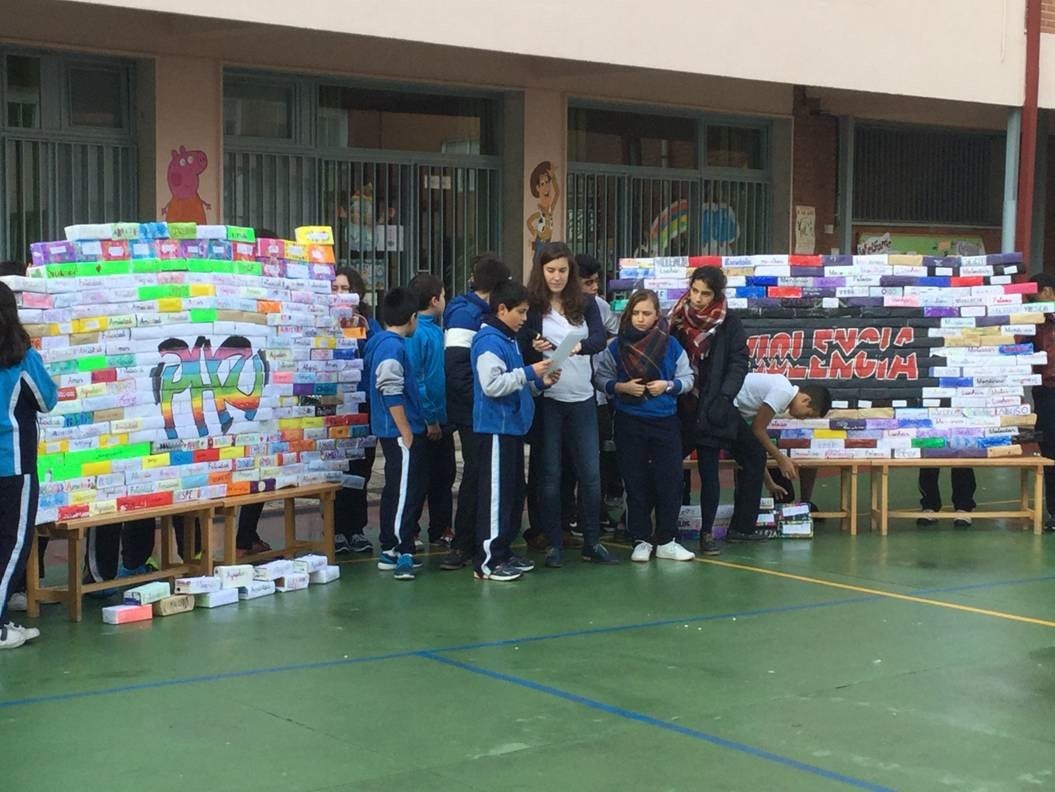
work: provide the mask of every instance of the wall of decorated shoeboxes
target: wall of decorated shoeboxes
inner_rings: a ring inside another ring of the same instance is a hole
[[[141,509],[326,482],[362,487],[363,480],[347,475],[347,462],[373,443],[358,386],[362,373],[360,350],[367,323],[357,312],[358,296],[331,292],[335,272],[332,231],[326,227],[298,227],[294,240],[256,239],[251,228],[156,222],[71,226],[64,240],[31,245],[32,261],[26,276],[3,278],[16,294],[20,317],[59,388],[59,406],[40,420],[38,522],[128,513]],[[177,593],[206,605],[228,602],[241,587],[243,597],[298,588],[337,577],[338,570],[312,559],[222,570],[215,580],[177,582]],[[112,614],[113,619],[143,618],[152,605],[170,595],[167,583],[154,583],[125,593],[133,603]]]
[[[793,459],[980,458],[1021,455],[1036,420],[1024,390],[1040,382],[1032,367],[1047,360],[1044,352],[1034,353],[1031,338],[1055,304],[1028,301],[1037,286],[1014,277],[1024,272],[1020,253],[960,257],[936,257],[907,255],[807,256],[785,255],[631,258],[619,261],[619,278],[608,283],[617,311],[634,288],[653,288],[667,310],[686,292],[690,272],[701,266],[721,266],[728,278],[727,301],[744,322],[754,371],[784,374],[795,382],[825,384],[833,393],[834,409],[826,418],[811,420],[776,419],[770,426],[775,442]],[[778,506],[776,518],[768,507],[759,518],[767,524],[795,523],[794,535],[810,535],[799,513],[783,515]],[[691,515],[683,522],[691,532]]]

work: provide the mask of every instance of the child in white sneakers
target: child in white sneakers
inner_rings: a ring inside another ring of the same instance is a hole
[[[609,345],[598,363],[594,383],[607,394],[615,411],[615,435],[616,453],[627,497],[627,527],[634,543],[631,561],[648,562],[655,550],[656,558],[690,562],[696,556],[677,542],[677,522],[682,499],[682,447],[680,423],[676,413],[677,397],[693,388],[693,373],[685,350],[668,332],[666,320],[661,318],[659,300],[655,292],[645,289],[634,292],[621,318],[619,334]],[[656,516],[655,530],[652,524],[653,510]]]

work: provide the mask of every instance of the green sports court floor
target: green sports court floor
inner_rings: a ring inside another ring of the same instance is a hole
[[[889,537],[841,535],[834,526],[822,526],[814,540],[728,546],[717,561],[590,567],[572,559],[560,571],[540,570],[513,584],[476,583],[469,572],[441,574],[431,557],[418,581],[400,584],[360,559],[344,565],[337,584],[121,628],[102,624],[94,602],[80,625],[68,623],[59,606],[46,607],[36,644],[0,654],[0,741],[4,790],[497,790],[1022,790],[1055,788],[1055,535],[1034,536],[1015,525],[979,523],[967,532],[898,522]],[[989,503],[1014,499],[1013,478],[983,471],[977,500]],[[897,479],[898,506],[914,502],[914,482],[909,473]],[[820,505],[834,503],[835,479],[820,480]]]

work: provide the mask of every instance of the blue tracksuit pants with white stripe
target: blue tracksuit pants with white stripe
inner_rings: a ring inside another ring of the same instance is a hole
[[[35,474],[0,477],[0,625],[7,624],[7,603],[16,583],[23,577],[26,561],[33,544],[32,539],[36,518],[38,498],[38,480]]]
[[[385,458],[384,468],[385,482],[381,495],[380,510],[380,549],[384,552],[414,554],[414,535],[416,516],[420,512],[428,490],[429,477],[426,434],[415,435],[410,449],[405,448],[400,438],[383,438],[379,439]]]
[[[477,550],[476,569],[487,574],[509,559],[511,545],[518,535],[520,527],[513,516],[519,514],[525,494],[524,475],[524,441],[523,436],[480,434],[478,447],[479,463],[477,526]]]

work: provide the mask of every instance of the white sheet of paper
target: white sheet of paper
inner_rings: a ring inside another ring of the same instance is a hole
[[[572,329],[557,348],[550,354],[549,359],[552,363],[548,371],[555,371],[561,368],[570,355],[577,344],[585,338],[587,334],[584,331]]]

